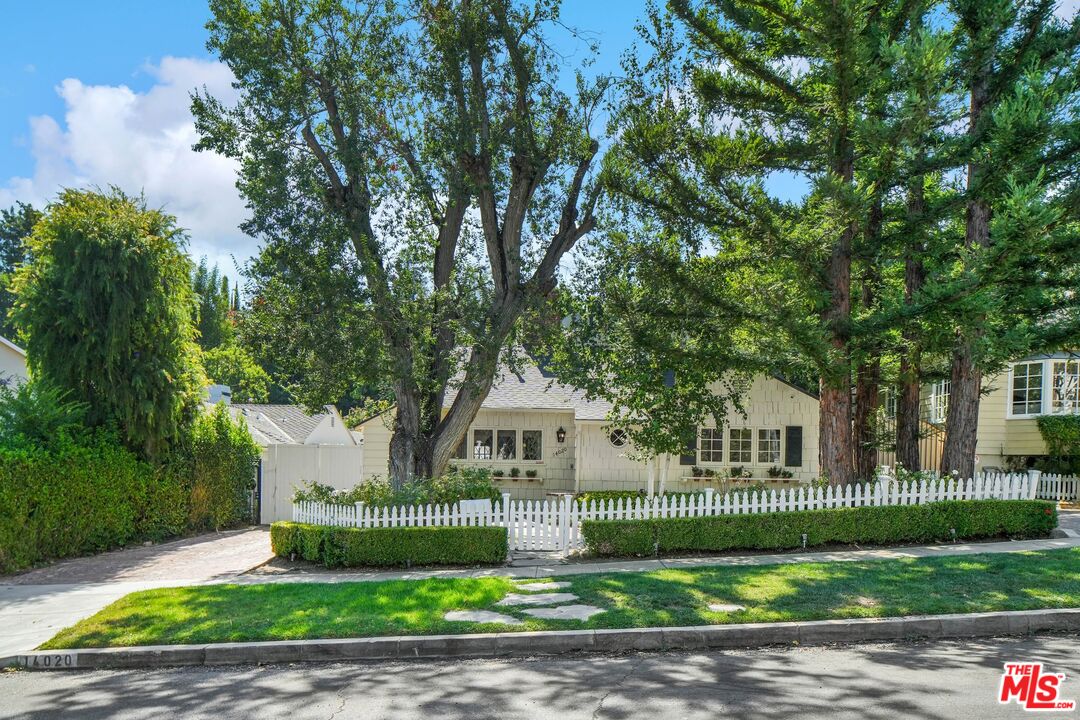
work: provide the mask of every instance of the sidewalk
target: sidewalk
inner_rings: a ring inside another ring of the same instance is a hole
[[[1080,537],[1042,540],[953,544],[886,549],[692,558],[660,558],[623,561],[444,570],[377,571],[221,575],[197,578],[187,576],[167,579],[36,585],[22,584],[0,584],[0,627],[4,628],[0,641],[0,657],[26,652],[52,637],[59,630],[93,614],[128,593],[147,589],[185,585],[290,583],[297,582],[363,582],[396,579],[487,577],[541,578],[595,573],[626,572],[645,572],[669,568],[724,566],[749,566],[814,562],[840,562],[1047,550],[1080,547]]]

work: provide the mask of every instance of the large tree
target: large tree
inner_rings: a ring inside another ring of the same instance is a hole
[[[17,331],[8,317],[8,313],[14,302],[14,296],[8,285],[15,270],[26,258],[25,240],[31,233],[35,224],[41,218],[41,213],[29,204],[20,202],[13,206],[0,211],[0,335],[13,339]]]
[[[64,190],[36,225],[27,243],[31,260],[17,269],[12,288],[17,295],[12,315],[23,340],[34,377],[67,392],[68,400],[87,404],[87,421],[94,426],[116,427],[127,445],[147,457],[158,457],[176,440],[195,412],[202,387],[192,314],[194,300],[190,283],[191,263],[183,248],[185,240],[173,217],[146,207],[145,202],[115,190],[107,192]]]
[[[956,18],[955,69],[969,105],[963,132],[956,142],[955,161],[965,169],[963,238],[954,275],[965,290],[953,307],[956,333],[949,374],[951,383],[941,470],[970,478],[974,472],[980,398],[983,374],[999,369],[1010,356],[1039,348],[1050,338],[1061,340],[1055,315],[1076,303],[1075,294],[1061,287],[1076,278],[1068,268],[1075,267],[1077,202],[1076,155],[1080,150],[1080,69],[1080,14],[1069,25],[1055,18],[1053,0],[953,0],[948,7]]]
[[[199,331],[198,339],[200,347],[205,351],[230,344],[235,340],[233,298],[230,290],[228,277],[222,273],[216,265],[211,268],[204,256],[195,268],[192,277],[192,285],[198,301],[197,327]]]
[[[389,378],[396,404],[389,469],[394,482],[440,474],[478,411],[523,312],[552,291],[561,259],[594,225],[595,194],[588,182],[599,144],[589,136],[590,115],[599,93],[578,79],[576,94],[562,90],[575,79],[560,76],[561,59],[552,52],[546,35],[560,28],[557,2],[524,3],[501,0],[383,2],[211,0],[210,47],[235,74],[242,98],[231,108],[201,94],[192,103],[203,147],[241,160],[240,187],[254,213],[246,229],[264,239],[268,249],[292,245],[279,272],[287,279],[298,262],[330,245],[341,259],[326,270],[330,276],[354,278],[359,285],[336,310],[361,313],[378,334],[369,340],[381,345],[379,366],[364,369],[373,377]],[[443,407],[447,385],[454,381],[463,387],[449,407]]]

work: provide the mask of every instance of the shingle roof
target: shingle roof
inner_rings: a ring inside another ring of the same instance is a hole
[[[244,418],[253,434],[257,433],[266,437],[270,444],[303,444],[328,413],[310,415],[297,405],[235,403],[229,407]]]
[[[545,374],[536,364],[528,362],[512,370],[506,366],[501,367],[496,380],[481,407],[485,409],[523,409],[573,412],[578,420],[603,420],[612,406],[605,401],[587,400],[583,391],[560,383],[549,374]],[[447,391],[443,406],[449,406],[454,400],[458,392],[457,388],[450,387]]]

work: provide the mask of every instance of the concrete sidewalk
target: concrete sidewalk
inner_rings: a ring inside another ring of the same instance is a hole
[[[59,631],[95,613],[126,594],[140,590],[188,585],[289,583],[294,582],[364,582],[397,579],[414,580],[436,577],[449,578],[484,577],[541,578],[597,573],[626,572],[645,572],[664,569],[723,566],[752,566],[814,562],[845,562],[1062,549],[1080,546],[1080,537],[1042,540],[953,544],[884,549],[696,558],[662,558],[626,561],[470,569],[357,572],[215,575],[211,577],[189,577],[191,573],[171,579],[35,585],[21,584],[0,584],[0,656],[19,654],[33,649]]]

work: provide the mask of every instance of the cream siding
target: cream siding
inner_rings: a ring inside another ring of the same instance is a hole
[[[15,378],[16,380],[23,381],[27,379],[26,356],[5,342],[0,342],[0,379],[9,378]]]
[[[984,467],[1002,467],[1004,462],[1003,456],[1007,454],[1006,411],[1008,373],[1002,373],[983,381],[983,394],[980,399],[976,450],[978,470]]]

